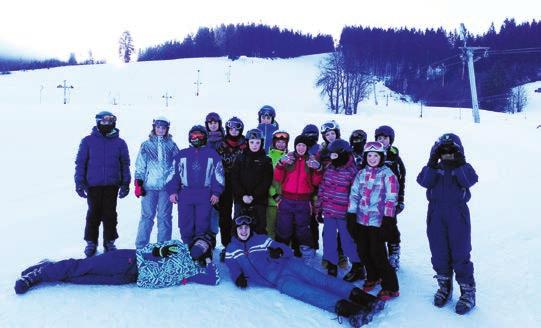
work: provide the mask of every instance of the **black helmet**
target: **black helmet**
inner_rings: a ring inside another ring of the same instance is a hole
[[[260,121],[262,116],[267,115],[271,117],[272,119],[272,123],[274,123],[274,119],[276,115],[275,110],[272,106],[268,105],[264,105],[258,112],[258,120]]]
[[[375,139],[377,140],[378,137],[382,135],[384,136],[388,136],[390,140],[390,144],[393,144],[395,137],[395,133],[393,129],[389,126],[385,125],[382,125],[375,130]]]
[[[226,122],[226,131],[228,135],[230,135],[229,130],[232,128],[239,130],[239,135],[242,135],[244,129],[244,125],[242,121],[238,118],[234,116]]]
[[[354,151],[359,152],[363,152],[364,150],[364,146],[367,140],[367,136],[366,132],[360,129],[356,130],[354,130],[351,135],[349,140],[350,144]]]
[[[204,145],[206,145],[208,136],[207,131],[203,126],[199,125],[195,125],[190,129],[188,137],[189,142],[192,146],[196,147],[200,147]]]

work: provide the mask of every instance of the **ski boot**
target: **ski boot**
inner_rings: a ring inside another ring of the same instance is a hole
[[[29,267],[23,271],[21,272],[21,276],[23,276],[27,274],[36,269],[45,267],[55,263],[47,259],[44,259],[34,265]]]
[[[440,308],[442,307],[451,299],[452,295],[453,284],[452,279],[452,275],[437,275],[433,277],[436,278],[439,286],[439,288],[434,296],[434,305]]]
[[[329,262],[328,261],[327,268],[327,274],[331,276],[337,277],[337,270],[338,272],[337,266]]]
[[[87,241],[87,245],[85,246],[84,253],[86,256],[87,257],[91,257],[95,255],[97,250],[97,245],[95,242],[91,241]]]
[[[348,282],[352,282],[366,278],[365,277],[365,270],[363,265],[359,262],[355,263],[353,263],[352,266],[351,270],[345,275],[343,279]]]
[[[339,255],[338,266],[343,269],[346,269],[348,266],[348,259],[347,257],[343,255]]]
[[[398,243],[389,243],[387,244],[388,250],[388,257],[389,263],[394,270],[397,271],[399,270],[400,262],[400,244]]]
[[[359,327],[371,321],[367,317],[367,313],[365,308],[360,305],[347,300],[341,300],[336,303],[335,308],[335,312],[338,317],[340,323],[340,317],[345,317],[349,319],[350,324],[354,327]]]
[[[467,313],[476,306],[476,301],[476,296],[475,298],[476,290],[475,283],[471,284],[459,284],[460,286],[461,295],[456,305],[455,310],[456,313],[462,315]]]
[[[39,267],[29,272],[17,280],[14,287],[16,294],[23,294],[27,292],[31,287],[36,285],[40,283],[42,280],[41,271],[41,267]]]
[[[395,298],[399,296],[399,291],[393,291],[381,289],[377,295],[378,299],[382,301],[387,301],[391,299]]]
[[[329,262],[327,260],[323,259],[321,261],[321,265],[324,269],[328,269],[327,268],[329,264]]]
[[[377,279],[379,280],[372,281],[366,280],[364,284],[362,289],[366,292],[373,290],[379,283],[380,285],[381,279]]]
[[[117,248],[114,243],[115,243],[115,240],[112,240],[108,241],[104,241],[104,245],[103,243],[104,248],[104,252],[116,251],[117,249]]]

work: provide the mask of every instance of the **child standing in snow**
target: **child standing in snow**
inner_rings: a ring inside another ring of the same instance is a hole
[[[392,232],[392,228],[396,223],[395,211],[398,192],[398,182],[396,177],[388,167],[384,165],[385,157],[385,150],[383,144],[376,142],[368,142],[364,149],[363,167],[356,177],[351,190],[347,217],[355,239],[362,262],[366,265],[367,277],[363,289],[367,291],[372,290],[380,281],[382,288],[378,295],[379,299],[386,300],[399,296],[399,287],[396,273],[389,263],[385,246],[385,241]]]
[[[426,195],[429,202],[427,218],[427,232],[432,256],[431,261],[438,282],[439,288],[434,297],[434,306],[443,307],[452,296],[453,270],[460,288],[461,296],[456,305],[455,310],[458,314],[465,314],[475,306],[475,296],[476,290],[473,264],[470,259],[471,245],[471,227],[469,210],[467,203],[471,197],[470,188],[478,181],[478,177],[472,166],[466,162],[463,147],[460,139],[456,134],[448,133],[440,137],[432,147],[428,163],[422,170],[417,178],[417,182],[427,189]]]
[[[142,143],[136,160],[135,177],[135,195],[137,198],[142,197],[141,204],[141,217],[138,228],[138,231],[135,243],[137,249],[143,248],[149,243],[151,231],[154,224],[154,218],[157,212],[157,222],[158,230],[157,241],[160,242],[170,240],[172,235],[172,205],[169,201],[169,195],[165,189],[165,185],[168,177],[173,169],[173,160],[179,151],[176,144],[169,133],[170,123],[167,118],[160,116],[153,120],[152,129],[149,139]]]
[[[222,120],[218,113],[210,112],[205,119],[205,127],[207,130],[208,139],[207,143],[209,147],[215,149],[217,152],[219,147],[223,141],[225,135],[224,130],[222,126]],[[217,235],[219,231],[219,204],[215,204],[211,210],[211,230],[214,235]]]
[[[281,197],[281,191],[280,184],[275,181],[274,180],[269,189],[269,198],[267,210],[267,233],[269,237],[275,239],[277,208],[277,204]],[[290,137],[287,132],[278,130],[280,131],[273,132],[272,143],[268,156],[271,158],[274,169],[281,158],[286,154]]]
[[[279,126],[275,119],[276,114],[275,110],[272,106],[264,105],[258,112],[258,128],[263,134],[265,142],[263,148],[266,154],[268,154],[272,141],[272,137],[273,133],[279,129]]]

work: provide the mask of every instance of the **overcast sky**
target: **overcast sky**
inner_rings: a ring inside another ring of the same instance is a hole
[[[181,40],[189,33],[195,33],[199,26],[216,26],[222,23],[263,23],[315,34],[320,33],[332,34],[338,40],[343,25],[357,25],[381,27],[397,27],[404,26],[422,28],[443,26],[447,31],[457,28],[462,21],[472,33],[483,33],[493,21],[498,28],[506,17],[513,17],[519,22],[541,19],[541,0],[529,0],[497,1],[493,0],[343,0],[231,0],[225,1],[195,0],[191,1],[173,0],[147,1],[133,0],[100,0],[88,1],[66,0],[7,0],[1,5],[0,24],[0,54],[6,52],[36,56],[52,56],[66,60],[71,52],[75,52],[79,61],[87,59],[89,48],[94,54],[95,59],[106,59],[110,61],[117,57],[118,40],[123,30],[129,30],[134,38],[136,48],[143,48],[173,39]]]

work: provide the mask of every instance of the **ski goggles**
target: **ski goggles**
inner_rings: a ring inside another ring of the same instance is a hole
[[[268,119],[272,119],[273,117],[269,114],[264,114],[260,116],[262,117],[260,118]]]
[[[289,134],[286,132],[277,132],[273,134],[273,138],[279,140],[289,140]]]
[[[253,221],[254,220],[250,217],[245,215],[243,215],[236,218],[235,219],[235,224],[236,226],[247,225],[251,225]]]
[[[260,111],[260,116],[262,117],[269,116],[267,117],[271,118],[275,115],[273,115],[273,111],[269,108],[265,108],[261,110]]]
[[[99,118],[99,124],[104,125],[110,125],[115,124],[117,119],[116,116],[112,115],[106,115]]]
[[[377,142],[369,142],[365,144],[364,148],[364,152],[381,152],[385,153],[385,149],[382,143],[375,141]]]
[[[329,121],[331,122],[327,122],[322,125],[320,131],[321,133],[325,133],[329,131],[330,130],[337,130],[339,129],[339,125],[335,122],[333,121]]]
[[[320,136],[316,133],[305,133],[304,136],[308,137],[306,138],[312,138],[310,139],[314,138],[316,139]]]
[[[195,131],[190,133],[190,140],[203,140],[205,138],[205,134],[199,131]]]
[[[458,152],[459,149],[457,145],[455,144],[444,144],[438,148],[438,152],[441,154],[453,154],[457,152]]]
[[[163,127],[168,128],[169,126],[169,122],[161,120],[157,120],[153,122],[156,127]]]
[[[359,144],[364,142],[367,140],[364,138],[359,137],[355,137],[351,139],[351,143],[354,144]]]
[[[243,127],[243,126],[242,122],[234,121],[229,121],[226,123],[226,127],[230,129],[233,128],[237,130],[241,130]]]

